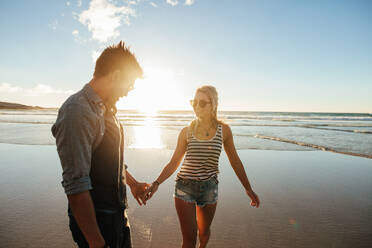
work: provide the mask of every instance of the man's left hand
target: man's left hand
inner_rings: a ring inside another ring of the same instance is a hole
[[[137,201],[140,206],[142,206],[142,204],[146,205],[146,191],[147,189],[150,185],[146,183],[143,183],[140,182],[133,184],[130,188],[133,196]]]

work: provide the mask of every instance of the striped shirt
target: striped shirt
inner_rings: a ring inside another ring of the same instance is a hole
[[[218,124],[215,136],[209,140],[202,140],[198,139],[192,134],[188,139],[188,143],[185,158],[178,174],[177,175],[177,179],[190,179],[202,181],[207,180],[213,177],[217,178],[216,177],[219,172],[218,167],[219,158],[222,148],[223,139],[222,138],[222,125]]]

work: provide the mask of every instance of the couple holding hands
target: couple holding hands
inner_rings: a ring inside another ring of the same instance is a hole
[[[174,192],[174,199],[183,238],[182,248],[195,248],[199,236],[199,248],[206,247],[210,236],[210,227],[216,210],[218,195],[218,165],[220,153],[223,147],[235,172],[251,201],[251,206],[259,207],[260,201],[250,184],[242,163],[236,151],[230,126],[217,119],[218,96],[215,87],[207,85],[198,88],[191,103],[196,117],[189,125],[181,130],[178,136],[177,146],[169,162],[151,185],[137,181],[128,171],[124,161],[124,136],[123,127],[116,117],[116,103],[120,97],[126,96],[133,87],[136,79],[143,77],[143,72],[135,56],[121,41],[118,45],[107,47],[97,59],[93,79],[78,92],[68,98],[59,110],[57,119],[52,128],[53,135],[56,139],[57,149],[62,167],[63,186],[68,199],[69,226],[74,240],[80,247],[107,247],[128,248],[132,246],[129,223],[126,211],[127,206],[126,185],[128,185],[135,199],[141,204],[153,197],[159,186],[175,172],[182,162],[181,168],[177,174]]]

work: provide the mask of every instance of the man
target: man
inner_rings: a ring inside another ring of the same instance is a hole
[[[74,241],[81,247],[88,247],[93,248],[100,247],[131,247],[131,241],[129,225],[125,211],[127,204],[125,183],[128,184],[134,197],[140,205],[145,204],[144,192],[149,185],[137,182],[126,169],[123,158],[124,140],[122,126],[115,116],[116,112],[115,105],[119,98],[127,95],[133,88],[136,79],[143,77],[143,71],[134,55],[121,40],[118,45],[107,47],[97,59],[93,79],[78,92],[67,99],[60,109],[55,123],[52,128],[53,135],[56,139],[57,148],[63,171],[63,179],[62,184],[68,199],[68,212],[70,223],[70,227]]]

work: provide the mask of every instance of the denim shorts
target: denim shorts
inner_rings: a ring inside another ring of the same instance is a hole
[[[184,200],[186,202],[195,202],[198,206],[202,207],[208,204],[216,204],[218,197],[218,180],[214,177],[210,179],[205,181],[201,181],[189,179],[184,179],[178,178],[176,181],[174,197]]]

